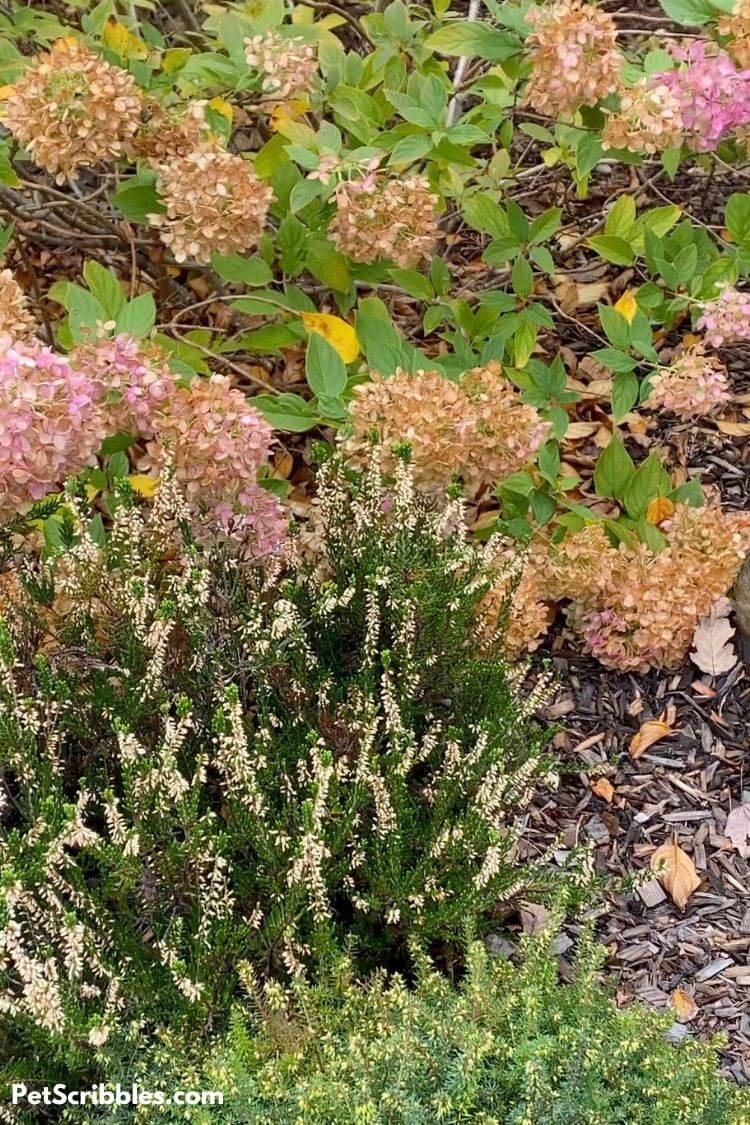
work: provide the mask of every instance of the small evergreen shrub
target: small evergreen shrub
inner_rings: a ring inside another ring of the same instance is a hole
[[[6,1050],[18,1063],[62,1051],[78,1067],[131,1019],[177,1027],[219,1027],[236,990],[238,961],[250,961],[261,977],[296,975],[348,944],[359,968],[400,965],[410,934],[447,950],[486,909],[548,879],[543,860],[522,868],[513,861],[520,811],[545,771],[544,734],[530,719],[545,685],[521,700],[501,659],[475,655],[475,611],[489,583],[481,549],[466,542],[460,500],[439,508],[416,492],[405,464],[387,488],[374,469],[349,482],[333,464],[322,469],[316,549],[308,541],[284,567],[263,570],[189,540],[186,509],[173,483],[165,482],[149,519],[123,497],[108,534],[76,502],[59,551],[8,580],[7,611],[0,638],[0,751],[3,799],[0,994]]]
[[[478,943],[471,945],[466,976],[457,990],[421,956],[416,987],[410,990],[402,978],[377,974],[363,987],[342,972],[337,980],[315,987],[299,982],[287,994],[255,995],[255,1015],[236,1009],[228,1038],[202,1064],[198,1053],[167,1040],[135,1070],[128,1059],[109,1081],[138,1082],[143,1089],[205,1089],[225,1092],[221,1110],[167,1111],[158,1120],[270,1125],[458,1125],[467,1121],[484,1125],[740,1125],[750,1119],[750,1098],[717,1074],[715,1046],[691,1042],[673,1046],[664,1035],[672,1019],[636,1004],[619,1012],[602,988],[598,974],[605,952],[587,937],[581,941],[571,985],[560,985],[549,932],[524,940],[520,964],[496,960]],[[116,1123],[134,1118],[108,1115],[105,1120]],[[94,1112],[86,1120],[101,1120]]]

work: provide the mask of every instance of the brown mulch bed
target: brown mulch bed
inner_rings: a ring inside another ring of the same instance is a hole
[[[599,913],[598,934],[609,951],[608,968],[616,978],[618,1003],[636,998],[657,1008],[669,1008],[671,992],[679,988],[694,998],[698,1013],[681,1024],[676,1012],[672,1038],[721,1032],[728,1038],[722,1056],[725,1071],[740,1083],[750,1084],[750,863],[733,849],[723,832],[728,813],[750,790],[745,764],[750,738],[750,669],[742,664],[716,682],[687,668],[680,674],[636,677],[612,674],[585,658],[563,651],[552,658],[562,686],[546,717],[561,726],[553,741],[568,769],[558,790],[539,799],[529,812],[527,841],[536,852],[561,835],[566,848],[587,840],[594,844],[597,871],[613,882],[607,910]],[[674,839],[692,858],[703,883],[681,912],[649,874],[649,859],[657,847]],[[675,709],[674,734],[633,760],[627,747],[643,721],[659,717],[669,705]],[[615,789],[610,803],[594,794],[591,783],[605,776]],[[622,880],[641,873],[631,889],[621,890]]]

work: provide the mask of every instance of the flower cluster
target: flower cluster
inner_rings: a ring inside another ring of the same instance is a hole
[[[73,366],[87,375],[100,386],[110,432],[124,431],[149,436],[153,435],[157,412],[166,406],[176,391],[177,381],[159,351],[128,335],[121,334],[77,347],[70,357]]]
[[[95,454],[105,435],[98,384],[86,374],[73,368],[68,360],[36,341],[19,342],[3,335],[0,339],[0,511],[14,511],[44,496],[52,485],[81,470]]]
[[[609,116],[602,137],[604,149],[612,148],[653,154],[681,144],[683,127],[680,103],[669,87],[662,82],[654,86],[648,78],[643,78],[634,87],[621,91],[619,111]]]
[[[79,40],[68,38],[56,41],[49,52],[41,53],[18,81],[5,105],[2,120],[14,137],[24,145],[37,164],[55,174],[58,182],[76,173],[80,167],[93,165],[122,156],[129,141],[137,131],[142,102],[135,81],[127,72],[108,63]]]
[[[202,263],[209,263],[213,252],[226,253],[249,250],[257,244],[262,234],[272,197],[272,189],[255,175],[251,164],[238,155],[221,151],[209,146],[202,146],[175,163],[162,165],[159,171],[159,190],[167,213],[150,215],[151,224],[160,227],[161,240],[171,248],[178,262],[191,258]]]
[[[750,340],[750,294],[727,286],[718,298],[703,305],[697,327],[704,332],[706,341],[710,346],[719,348],[725,345],[737,342]]]
[[[687,349],[668,367],[659,369],[652,381],[652,388],[647,405],[652,409],[661,409],[672,412],[684,420],[689,420],[709,413],[729,400],[730,394],[726,367],[717,357],[706,355],[704,347],[700,343]]]
[[[17,339],[24,339],[35,335],[37,326],[36,321],[27,304],[27,298],[10,269],[5,269],[0,272],[0,335],[7,336]]]
[[[272,495],[257,483],[258,470],[268,457],[272,442],[272,429],[239,389],[233,388],[228,377],[216,375],[194,380],[189,387],[179,387],[150,419],[154,437],[149,443],[145,467],[159,469],[167,460],[193,511],[207,513],[234,537],[253,542],[256,554],[268,554],[278,548],[285,534],[286,522],[280,507]]]
[[[667,543],[660,552],[643,545],[616,547],[609,541],[601,524],[593,524],[555,544],[539,541],[533,545],[516,589],[503,573],[485,599],[480,617],[480,633],[490,636],[502,611],[510,605],[512,651],[519,653],[538,646],[558,602],[568,602],[567,625],[582,638],[585,649],[609,669],[644,672],[651,667],[677,668],[689,650],[696,624],[731,587],[750,547],[750,518],[745,514],[726,513],[717,508],[696,509],[679,503],[670,517],[659,525]]]
[[[178,160],[182,160],[195,150],[208,143],[206,136],[205,102],[192,100],[186,107],[173,108],[164,106],[153,97],[144,103],[141,119],[137,132],[128,147],[128,154],[135,159],[143,159],[156,166]]]
[[[617,46],[615,24],[609,14],[581,0],[556,0],[549,6],[532,8],[525,18],[534,30],[527,41],[532,65],[532,72],[526,95],[526,102],[540,113],[553,117],[570,115],[583,105],[592,105],[617,89],[624,59]]]
[[[719,34],[728,38],[727,49],[741,67],[750,69],[750,0],[737,0],[733,14],[721,14],[717,24],[717,30]]]
[[[704,40],[696,40],[687,49],[675,48],[673,53],[677,61],[683,64],[677,68],[654,76],[652,81],[666,86],[678,102],[684,127],[690,133],[692,146],[698,151],[713,151],[725,135],[750,123],[750,71],[740,71],[727,52],[709,45]]]
[[[318,70],[317,51],[316,45],[298,38],[292,39],[281,36],[277,31],[269,30],[263,35],[245,40],[247,64],[259,71],[262,77],[262,91],[267,102],[277,104],[293,99],[307,96],[313,91]]]
[[[504,377],[500,365],[494,362],[467,372],[460,382],[454,382],[435,371],[410,374],[400,371],[385,380],[375,373],[371,382],[357,386],[350,406],[352,433],[344,439],[344,452],[360,464],[369,460],[374,440],[380,443],[382,464],[387,471],[392,471],[397,458],[392,446],[409,443],[417,481],[432,487],[448,484],[454,476],[460,476],[470,490],[498,480],[526,464],[545,439],[549,427],[533,407],[524,404],[511,384]]]
[[[336,193],[337,212],[328,230],[337,248],[355,262],[370,263],[380,258],[393,259],[400,267],[413,267],[433,254],[438,234],[437,209],[438,200],[424,177],[414,177],[404,180],[388,180],[379,183],[373,171],[362,179],[340,183]]]

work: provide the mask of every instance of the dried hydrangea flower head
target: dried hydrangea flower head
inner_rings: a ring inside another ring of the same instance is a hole
[[[76,369],[88,373],[93,380],[98,380],[102,388],[102,400],[110,432],[123,432],[145,436],[153,435],[155,415],[165,408],[176,392],[177,380],[166,363],[164,357],[156,348],[125,334],[76,347],[70,358]]]
[[[19,285],[10,269],[0,270],[0,335],[9,336],[15,339],[23,339],[35,336],[37,328],[37,322],[28,307],[26,295]]]
[[[214,375],[208,378],[196,378],[189,387],[179,387],[150,418],[154,437],[148,444],[145,468],[161,470],[165,460],[170,463],[176,480],[196,514],[208,514],[227,531],[246,541],[254,539],[257,552],[267,553],[278,547],[286,529],[286,521],[275,498],[257,484],[258,470],[267,460],[272,444],[272,428],[252,406],[243,392],[233,386],[226,376]]]
[[[617,90],[624,59],[617,47],[615,24],[609,14],[582,0],[556,0],[551,5],[531,8],[526,18],[534,30],[527,40],[532,66],[532,72],[525,99],[528,104],[540,113],[551,117],[568,116],[584,105],[590,106]]]
[[[205,103],[201,101],[190,102],[186,107],[166,107],[151,97],[144,105],[138,130],[128,148],[128,155],[135,159],[143,159],[154,165],[184,158],[205,143],[207,128],[205,114]]]
[[[255,174],[251,164],[239,156],[206,145],[184,158],[161,166],[158,175],[158,188],[167,213],[150,216],[151,224],[161,228],[159,237],[171,249],[178,263],[190,258],[207,265],[213,252],[225,253],[246,251],[257,245],[263,231],[272,197],[272,189]]]
[[[371,263],[381,258],[390,259],[406,269],[433,255],[438,235],[437,196],[432,193],[425,177],[417,176],[404,180],[394,179],[378,181],[374,168],[364,178],[340,183],[336,193],[336,214],[329,228],[329,232],[338,249],[354,262]]]
[[[91,166],[120,157],[138,127],[142,102],[135,80],[125,71],[110,64],[77,39],[66,38],[57,41],[49,51],[39,55],[17,83],[3,110],[2,121],[16,139],[21,142],[38,165],[55,174],[57,182],[62,182],[83,166]]]
[[[684,127],[689,133],[692,147],[698,151],[713,151],[724,136],[750,123],[750,71],[739,70],[730,55],[713,45],[697,39],[687,49],[675,48],[672,53],[682,65],[674,70],[655,75],[653,80],[668,87],[679,103]]]
[[[18,342],[7,336],[0,336],[0,511],[13,511],[55,490],[70,476],[80,471],[97,452],[105,435],[104,421],[100,407],[101,389],[97,381],[72,367],[68,360],[37,341]]]
[[[305,98],[314,91],[318,70],[317,45],[297,37],[292,38],[283,36],[275,29],[270,29],[264,34],[245,40],[246,60],[249,66],[260,71],[262,79],[262,91],[265,102],[277,104],[298,98]]]
[[[666,84],[660,83],[655,85],[647,78],[642,78],[633,88],[621,90],[619,110],[608,117],[602,138],[603,147],[653,154],[682,144],[683,125],[679,101]]]
[[[380,444],[383,469],[392,473],[397,459],[392,446],[407,442],[410,446],[416,481],[431,487],[443,486],[459,475],[471,491],[497,481],[525,465],[544,441],[549,427],[532,406],[524,405],[514,387],[504,378],[500,364],[494,363],[470,371],[457,383],[434,371],[411,374],[400,371],[385,380],[375,373],[371,382],[356,386],[350,407],[351,433],[343,438],[343,452],[357,463],[366,464],[372,456],[373,439]]]
[[[744,292],[732,287],[726,287],[718,298],[702,305],[701,314],[696,326],[705,333],[706,342],[711,346],[719,348],[728,344],[750,340],[750,292]]]
[[[388,257],[404,268],[415,266],[433,254],[438,236],[438,197],[431,190],[426,177],[416,176],[403,180],[395,179],[379,180],[376,171],[377,159],[363,178],[340,183],[336,193],[337,212],[329,228],[329,232],[338,248],[354,261],[365,263]]]
[[[716,356],[706,355],[704,345],[698,344],[686,349],[669,367],[660,368],[652,380],[652,389],[646,404],[650,409],[664,409],[687,421],[710,413],[715,409],[729,401],[730,393],[726,367]]]
[[[742,68],[750,68],[750,0],[737,0],[733,14],[721,14],[717,26],[718,35],[727,37],[729,41],[725,47]]]

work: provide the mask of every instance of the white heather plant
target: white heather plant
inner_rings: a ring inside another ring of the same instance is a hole
[[[43,1056],[79,1071],[92,1046],[104,1053],[130,1020],[194,1028],[221,1026],[236,989],[238,960],[251,961],[260,978],[300,976],[348,944],[359,968],[402,963],[410,934],[449,955],[469,924],[481,928],[483,913],[523,890],[539,892],[550,883],[549,856],[522,867],[513,860],[521,810],[548,769],[543,734],[530,717],[547,691],[544,682],[522,696],[496,648],[480,658],[475,655],[475,608],[490,584],[481,547],[467,543],[460,499],[440,506],[415,491],[410,467],[401,461],[393,485],[384,486],[375,468],[349,480],[334,462],[320,470],[318,531],[289,563],[265,571],[207,551],[188,539],[186,507],[173,483],[164,481],[149,519],[122,498],[107,535],[94,534],[75,496],[62,548],[50,558],[6,576],[6,616],[0,639],[0,747],[4,828],[0,840],[3,894],[0,921],[0,1003],[6,1047],[15,1074]]]

